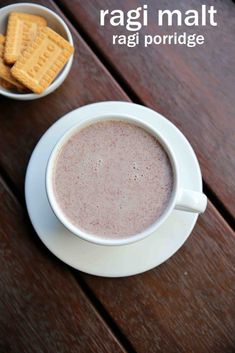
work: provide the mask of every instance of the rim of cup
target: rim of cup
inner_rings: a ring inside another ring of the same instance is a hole
[[[108,114],[105,115],[87,118],[87,119],[77,123],[66,131],[60,138],[55,145],[50,155],[47,163],[45,183],[46,183],[46,192],[49,203],[55,215],[66,228],[74,234],[84,240],[100,245],[108,245],[112,246],[117,245],[123,245],[133,243],[142,239],[148,236],[161,226],[168,217],[174,208],[176,201],[178,186],[179,186],[178,179],[178,169],[174,153],[164,137],[152,126],[144,121],[145,120],[132,115]],[[55,163],[58,155],[62,147],[69,139],[72,136],[78,131],[83,129],[88,126],[100,121],[114,121],[112,120],[125,121],[134,124],[144,129],[157,139],[160,143],[168,156],[173,170],[173,189],[168,204],[159,218],[144,230],[136,234],[125,237],[103,237],[99,235],[91,234],[81,229],[70,222],[68,218],[64,214],[57,202],[53,189],[53,175]]]
[[[20,100],[32,100],[41,98],[51,93],[57,89],[63,82],[66,78],[72,66],[73,59],[74,55],[72,55],[61,71],[55,79],[50,85],[44,92],[40,94],[30,93],[19,93],[11,92],[5,89],[0,86],[0,94],[9,98]],[[73,40],[72,35],[67,25],[63,19],[56,13],[52,10],[44,6],[32,3],[22,2],[23,3],[18,3],[5,6],[0,9],[0,22],[2,13],[4,14],[8,14],[13,11],[17,11],[21,12],[19,8],[24,8],[23,12],[27,11],[27,7],[29,12],[36,15],[38,14],[33,12],[33,9],[38,9],[46,14],[54,19],[58,23],[62,26],[66,34],[66,38],[72,46],[73,44]],[[43,13],[39,14],[43,16]]]

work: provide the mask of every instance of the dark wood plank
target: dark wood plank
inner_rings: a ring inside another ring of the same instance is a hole
[[[199,221],[193,234],[178,253],[163,265],[147,273],[138,276],[114,280],[97,278],[86,275],[85,279],[96,295],[124,332],[138,352],[154,353],[159,352],[163,353],[190,352],[227,353],[235,351],[235,252],[235,241],[234,234],[227,229],[226,225],[210,204],[208,210]]]
[[[0,165],[3,170],[15,180],[20,181],[21,191],[23,188],[25,170],[30,155],[37,141],[49,126],[59,118],[68,112],[82,105],[105,100],[127,100],[127,98],[110,75],[100,63],[79,35],[74,30],[72,31],[75,44],[75,56],[72,69],[67,79],[59,89],[50,95],[39,100],[23,102],[24,101],[12,101],[0,95]],[[45,0],[41,0],[36,2],[55,10],[52,2]],[[9,0],[1,0],[1,6],[5,6],[13,2]]]
[[[234,276],[232,258],[234,251],[234,238],[230,229],[210,203],[209,210],[201,218],[190,239],[179,253],[165,264],[150,272],[139,276],[123,279],[106,279],[83,276],[85,282],[96,295],[98,299],[126,335],[137,352],[185,352],[191,351],[203,353],[211,352],[212,346],[215,352],[230,352],[234,346],[234,334],[235,316],[233,315],[232,296],[234,289]],[[100,63],[86,45],[79,35],[73,31],[74,38],[76,43],[77,58],[74,63],[71,75],[59,90],[51,95],[41,100],[33,102],[12,102],[1,97],[0,136],[0,162],[3,169],[7,173],[18,190],[22,190],[23,179],[27,161],[35,143],[48,126],[60,116],[80,105],[100,100],[120,99],[127,100],[126,96],[107,71]],[[48,6],[50,2],[42,2]]]
[[[22,212],[22,209],[4,185],[0,179],[0,182],[0,267],[0,351],[9,353],[46,352],[124,352],[105,324],[93,308],[79,287],[76,280],[71,274],[68,267],[62,265],[53,256],[49,256],[44,247],[36,240],[35,235],[29,225],[28,220]]]
[[[156,27],[156,10],[161,9],[180,9],[185,11],[189,9],[200,9],[201,4],[213,5],[210,1],[198,0],[175,2],[170,0],[126,1],[124,5],[117,0],[92,0],[88,1],[76,0],[58,0],[70,16],[86,34],[118,74],[144,104],[159,111],[165,115],[181,129],[189,139],[195,149],[200,161],[205,181],[232,215],[235,213],[235,199],[230,197],[235,191],[235,184],[234,173],[235,161],[233,157],[235,148],[234,142],[235,130],[234,118],[235,114],[234,95],[235,80],[234,63],[235,52],[234,41],[235,19],[235,7],[231,0],[220,0],[213,4],[218,11],[217,19],[218,27],[194,28],[184,27]],[[149,5],[149,25],[141,30],[141,39],[146,34],[171,34],[178,32],[205,34],[206,45],[193,48],[178,45],[166,46],[168,45],[151,46],[146,49],[142,46],[131,48],[124,46],[112,46],[112,34],[129,34],[121,27],[113,27],[107,24],[105,28],[99,25],[99,9],[118,9],[127,10],[137,8],[145,3]]]

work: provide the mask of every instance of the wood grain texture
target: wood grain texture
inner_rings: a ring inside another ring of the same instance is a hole
[[[193,234],[180,251],[163,265],[153,270],[138,276],[115,280],[105,279],[101,280],[92,276],[85,275],[85,280],[108,311],[113,317],[129,339],[137,352],[148,353],[162,352],[171,353],[197,352],[230,353],[235,351],[235,252],[235,240],[233,232],[228,230],[225,223],[210,204],[208,210],[200,219]]]
[[[235,145],[235,111],[234,98],[235,76],[234,66],[235,51],[234,42],[235,20],[235,7],[231,0],[219,0],[214,3],[202,0],[193,0],[176,2],[169,0],[154,1],[130,0],[121,3],[117,0],[92,0],[88,1],[76,0],[58,0],[69,15],[90,39],[104,58],[116,72],[121,81],[126,83],[140,100],[149,107],[155,109],[167,117],[181,129],[191,142],[199,158],[205,181],[221,201],[231,214],[235,214],[235,199],[230,196],[235,193],[235,181],[234,177],[235,163],[234,155]],[[144,4],[148,4],[149,10],[149,25],[140,31],[140,42],[146,34],[172,34],[176,32],[181,33],[185,31],[189,34],[196,33],[205,35],[205,45],[193,48],[177,45],[153,45],[144,49],[143,45],[133,48],[112,45],[112,34],[131,34],[123,27],[113,27],[108,24],[104,27],[99,26],[99,9],[118,9],[127,10],[134,9]],[[156,26],[156,14],[158,9],[178,10],[201,9],[201,4],[214,5],[218,12],[216,19],[219,27],[198,27],[190,28],[185,26],[161,27]]]
[[[6,353],[59,352],[121,352],[125,353],[85,296],[67,267],[58,262],[53,256],[48,256],[48,252],[37,240],[20,206],[0,180],[0,270],[0,352]]]
[[[99,101],[112,100],[126,100],[128,99],[107,71],[100,63],[80,36],[72,28],[72,32],[75,46],[75,55],[73,65],[68,77],[60,88],[48,96],[38,100],[25,102],[21,101],[12,101],[0,95],[0,165],[3,170],[15,180],[19,181],[22,191],[24,181],[25,169],[31,153],[37,141],[50,125],[62,116],[70,111],[83,105]],[[44,0],[36,3],[55,9],[51,2]],[[4,6],[12,3],[12,1],[6,0],[1,0],[1,5]]]
[[[193,233],[183,248],[167,263],[145,274],[125,279],[104,279],[83,275],[84,280],[137,351],[143,353],[168,352],[225,353],[235,351],[234,332],[235,328],[234,277],[234,236],[230,229],[210,203],[208,211],[202,216]],[[57,119],[69,111],[81,105],[96,101],[120,99],[127,101],[127,97],[77,33],[73,31],[76,48],[76,55],[71,74],[58,91],[40,100],[32,102],[13,102],[0,97],[0,165],[19,191],[23,191],[24,173],[30,153],[43,132]],[[15,293],[15,271],[21,275],[16,292],[24,293],[20,299],[16,296],[7,302],[9,306],[0,317],[5,336],[9,326],[12,333],[17,332],[18,325],[11,322],[17,303],[22,309],[21,317],[22,322],[20,334],[25,335],[30,348],[34,345],[31,340],[39,340],[37,328],[28,338],[28,322],[32,322],[36,311],[34,301],[41,303],[37,296],[42,292],[45,304],[39,306],[43,314],[48,311],[44,323],[52,332],[52,337],[58,337],[58,326],[61,331],[66,329],[67,318],[71,315],[72,309],[63,307],[68,295],[72,307],[76,306],[81,294],[75,295],[65,266],[48,253],[39,243],[24,230],[20,230],[25,220],[15,220],[15,213],[11,211],[12,206],[0,207],[0,219],[3,223],[4,235],[13,239],[17,245],[22,240],[22,248],[12,267],[3,271],[4,279],[1,298]],[[55,272],[55,281],[51,289],[52,293],[48,294],[42,279],[53,278]],[[39,280],[43,289],[37,289],[34,277],[37,275],[30,264],[37,266],[40,271]],[[4,255],[5,266],[10,266],[10,255],[15,253],[16,246]],[[57,323],[57,309],[61,304],[64,323]],[[17,347],[13,347],[13,352],[24,352],[24,339]],[[78,336],[86,335],[80,322],[73,325],[80,325],[76,331]],[[50,303],[56,292],[56,306],[48,309],[48,298]],[[33,258],[27,250],[29,246],[34,248]],[[5,352],[9,350],[7,346],[9,341],[4,336],[3,340],[6,344]],[[32,318],[28,319],[30,304],[32,305]],[[96,317],[91,315],[90,321],[95,325]],[[46,351],[44,346],[40,346],[39,352]],[[56,345],[49,351],[59,351]],[[51,6],[50,2],[42,1],[40,3]],[[109,352],[118,351],[115,347],[111,347]],[[72,340],[71,347],[77,346]],[[84,349],[88,343],[85,338]],[[24,264],[26,273],[21,269]],[[13,314],[7,316],[7,310]],[[106,340],[101,333],[101,340]],[[14,235],[18,229],[19,236]],[[14,229],[14,222],[18,222]],[[63,337],[65,344],[67,337]],[[62,284],[57,286],[57,281]],[[0,4],[8,2],[4,0]],[[27,260],[27,272],[25,263]],[[19,284],[21,280],[22,290]],[[32,295],[26,295],[32,291]]]

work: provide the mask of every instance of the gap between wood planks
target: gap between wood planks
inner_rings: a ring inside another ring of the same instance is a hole
[[[90,36],[83,27],[73,16],[60,0],[53,0],[53,1],[63,13],[87,44],[103,65],[109,72],[113,78],[118,83],[120,87],[132,102],[145,106],[146,106],[144,102],[139,97],[125,79],[118,71],[113,64],[100,49],[96,44],[94,40]],[[216,195],[211,187],[203,180],[203,187],[204,191],[208,198],[219,212],[231,228],[234,230],[234,218],[233,216],[223,203]]]
[[[81,277],[80,272],[75,270],[72,270],[73,274],[74,272],[74,277],[77,278],[81,289],[93,305],[95,309],[98,313],[103,319],[105,323],[111,330],[113,335],[117,338],[119,342],[124,348],[129,353],[137,353],[136,351],[129,340],[121,330],[117,324],[115,322],[112,317],[104,307],[97,297],[95,295],[91,289],[87,284],[85,280]]]
[[[72,17],[64,7],[59,0],[55,0],[58,6],[67,17],[100,61],[106,68],[119,85],[121,89],[125,92],[132,101],[138,104],[145,105],[143,101],[138,97],[129,84],[128,84],[123,76],[118,73],[113,64],[109,61],[96,44],[77,22]],[[99,315],[110,329],[113,334],[126,351],[132,353],[136,352],[131,343],[121,330],[93,292],[82,277],[79,271],[76,271],[71,269],[71,271],[78,282],[79,286],[91,303],[94,309]],[[212,189],[208,185],[204,183],[204,190],[208,197],[228,224],[232,227],[233,221],[233,217],[220,200],[215,195]],[[22,196],[8,174],[0,166],[0,174],[7,188],[13,197],[25,208],[25,202]]]
[[[122,75],[118,72],[113,64],[105,55],[96,44],[90,35],[85,31],[83,27],[73,16],[60,0],[53,0],[79,33],[84,40],[100,61],[110,73],[122,89],[132,102],[146,106],[144,102],[139,97],[132,88]],[[234,229],[234,218],[233,216],[223,203],[216,195],[211,187],[203,180],[203,185],[204,191],[210,200],[216,208],[232,229]]]
[[[89,300],[94,309],[103,320],[112,333],[127,352],[134,353],[136,352],[132,345],[128,339],[96,296],[90,288],[79,271],[77,271],[70,269],[76,279],[80,288]],[[145,105],[144,103],[133,90],[131,86],[126,82],[123,76],[119,74],[113,65],[105,56],[93,41],[80,26],[67,12],[61,4],[59,0],[56,1],[56,2],[75,28],[102,64],[109,72],[119,85],[123,92],[127,94],[132,101],[138,104]],[[219,199],[217,199],[209,186],[204,183],[204,189],[209,198],[225,220],[230,226],[232,223],[232,216],[226,209]],[[11,193],[25,209],[25,201],[21,194],[8,174],[4,170],[0,168],[0,175],[2,174],[4,180]]]
[[[82,276],[80,272],[75,270],[68,266],[68,268],[71,273],[76,280],[81,290],[88,300],[93,308],[93,309],[108,328],[116,339],[126,352],[131,353],[137,353],[128,339],[123,333],[107,311],[102,305],[98,299],[86,283]],[[10,195],[22,208],[22,212],[25,212],[25,203],[24,199],[17,189],[12,181],[5,171],[0,167],[0,179],[2,184]]]

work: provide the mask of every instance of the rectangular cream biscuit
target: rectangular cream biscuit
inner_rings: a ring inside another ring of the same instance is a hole
[[[14,64],[20,55],[35,38],[42,28],[46,26],[46,20],[42,17],[29,14],[22,13],[12,12],[9,16],[7,28],[5,49],[4,56],[4,60],[9,64]]]
[[[53,81],[69,59],[72,54],[73,54],[74,50],[73,46],[65,39],[48,27],[45,27],[38,35],[33,43],[29,46],[25,50],[12,68],[11,71],[14,77],[21,82],[21,83],[34,92],[39,94],[43,92]]]
[[[5,64],[4,60],[3,59],[4,52],[5,38],[6,37],[1,34],[0,35],[0,78],[4,80],[2,86],[4,86],[4,88],[11,87],[10,84],[13,85],[14,87],[12,88],[17,88],[18,90],[22,90],[25,88],[12,76],[11,72],[11,68]],[[8,86],[4,81],[7,81],[9,84]]]

